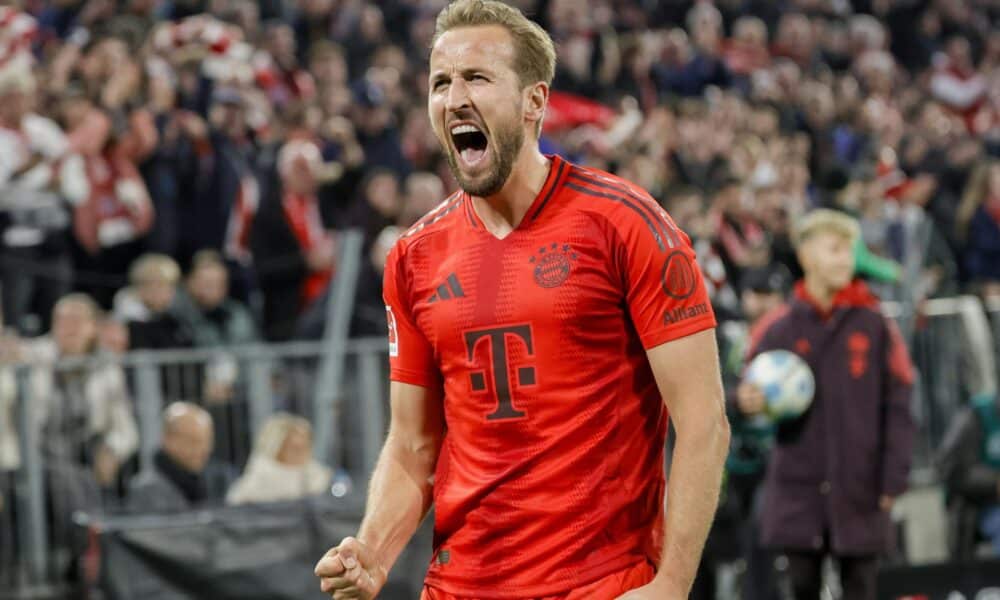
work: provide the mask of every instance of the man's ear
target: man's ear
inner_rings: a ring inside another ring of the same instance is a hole
[[[549,96],[549,86],[543,82],[538,82],[525,88],[524,96],[524,116],[525,120],[536,124],[536,130],[540,131],[540,124],[544,118]]]

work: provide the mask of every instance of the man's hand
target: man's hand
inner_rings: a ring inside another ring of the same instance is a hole
[[[746,415],[754,415],[763,411],[765,407],[765,398],[761,389],[755,384],[744,382],[739,385],[737,392],[737,405],[740,411]]]
[[[387,571],[379,562],[369,547],[353,537],[347,537],[336,547],[331,549],[318,563],[314,573],[321,578],[321,591],[328,594],[335,600],[345,600],[350,599],[369,600],[375,597],[387,580]]]
[[[886,495],[882,495],[879,500],[879,506],[881,510],[887,513],[891,511],[893,507],[895,502],[895,498]]]

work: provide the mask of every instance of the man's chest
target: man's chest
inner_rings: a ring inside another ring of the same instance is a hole
[[[416,322],[440,359],[465,356],[468,361],[487,346],[494,359],[503,347],[514,353],[542,351],[548,353],[584,340],[589,335],[621,322],[624,306],[622,288],[608,248],[595,233],[563,227],[543,229],[535,232],[515,232],[503,240],[484,235],[442,240],[427,255],[439,257],[436,261],[429,258],[419,271],[424,274],[413,284],[413,311]]]

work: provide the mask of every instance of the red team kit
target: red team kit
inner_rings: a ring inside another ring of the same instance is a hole
[[[668,415],[644,351],[715,326],[715,319],[689,239],[646,192],[623,179],[553,157],[546,182],[518,227],[500,240],[482,225],[467,194],[458,192],[412,227],[392,249],[386,267],[384,294],[389,325],[391,380],[428,387],[443,386],[447,433],[434,476],[434,557],[426,579],[428,600],[462,597],[520,597],[603,598],[618,595],[593,588],[607,582],[625,591],[651,581],[662,541],[665,442]]]

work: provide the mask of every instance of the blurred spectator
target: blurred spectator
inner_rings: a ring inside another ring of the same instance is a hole
[[[82,294],[71,294],[59,300],[53,309],[51,335],[8,345],[9,359],[31,365],[27,374],[30,403],[25,408],[43,459],[46,496],[46,517],[55,553],[55,572],[68,575],[74,571],[69,557],[77,541],[73,516],[78,511],[93,511],[115,506],[120,498],[119,477],[138,446],[138,433],[124,373],[120,366],[104,360],[97,352],[97,333],[99,309],[91,298]],[[23,459],[19,445],[24,431],[10,425],[18,390],[8,370],[0,374],[0,427],[5,443],[0,445],[0,471],[19,468]]]
[[[218,349],[200,374],[201,388],[194,396],[204,400],[215,424],[216,458],[233,465],[244,464],[249,448],[249,418],[245,391],[246,377],[235,357],[226,349],[252,344],[259,339],[249,310],[238,301],[228,298],[228,273],[220,255],[212,250],[203,250],[195,255],[183,289],[179,290],[172,311],[192,334],[194,347]]]
[[[227,504],[261,503],[296,499],[328,492],[332,479],[332,470],[313,459],[312,430],[308,420],[285,413],[278,413],[268,419],[258,435],[253,452],[243,474],[231,487],[226,497]]]
[[[955,559],[966,560],[975,558],[978,539],[988,542],[994,555],[1000,557],[1000,405],[995,394],[986,394],[973,398],[971,405],[955,416],[944,439],[938,457],[938,467],[946,486],[950,526],[949,552]]]
[[[210,474],[209,461],[214,443],[212,418],[202,409],[189,403],[173,403],[164,411],[161,446],[154,457],[154,464],[131,481],[127,498],[129,510],[135,512],[174,512],[187,510],[208,503],[222,501],[224,491]]]
[[[369,167],[383,167],[393,170],[398,176],[406,176],[413,167],[403,153],[400,131],[395,116],[386,101],[385,92],[381,86],[367,76],[353,83],[352,90],[354,100],[351,116],[358,129],[358,140],[362,147]]]
[[[278,157],[279,187],[266,197],[254,225],[253,241],[256,266],[264,300],[263,321],[265,338],[273,341],[286,340],[292,337],[298,319],[304,310],[323,293],[331,279],[336,264],[335,239],[324,227],[319,210],[317,192],[322,160],[319,150],[312,141],[294,140],[282,147]]]
[[[182,154],[180,159],[189,178],[179,178],[175,209],[178,229],[175,255],[182,264],[188,264],[194,253],[205,248],[217,250],[234,263],[245,264],[249,261],[249,231],[259,203],[259,184],[255,172],[257,151],[248,126],[248,100],[239,89],[220,86],[213,89],[207,119],[193,112],[185,111],[177,115],[176,122],[187,143],[179,150]],[[247,287],[246,276],[240,273],[239,285]]]
[[[969,40],[964,37],[955,36],[947,40],[943,53],[934,56],[934,68],[930,83],[930,90],[934,97],[962,117],[970,131],[980,132],[978,128],[991,125],[988,116],[986,122],[981,124],[982,118],[978,115],[981,110],[991,110],[989,104],[986,100],[988,82],[982,73],[977,72],[972,57],[972,52]]]
[[[0,273],[2,277],[2,306],[4,321],[14,328],[26,332],[28,324],[24,320],[30,313],[38,316],[41,325],[35,331],[47,330],[52,308],[57,300],[71,289],[72,267],[66,236],[70,226],[69,206],[78,205],[86,199],[90,192],[82,160],[72,152],[64,133],[51,119],[33,112],[38,103],[35,78],[27,61],[18,59],[0,66],[0,237]]]
[[[659,64],[654,67],[660,95],[675,95],[689,97],[701,95],[708,86],[728,86],[731,81],[731,75],[723,59],[722,49],[722,17],[717,8],[708,3],[698,3],[689,12],[686,19],[687,37],[680,31],[672,32],[670,40],[672,45],[673,61]]]
[[[824,209],[809,214],[796,229],[796,246],[806,276],[796,287],[793,301],[756,328],[748,358],[777,348],[795,352],[810,365],[816,380],[816,394],[808,411],[798,419],[777,423],[776,440],[765,478],[761,537],[767,546],[785,553],[788,559],[788,574],[795,599],[819,598],[824,557],[831,554],[839,564],[841,587],[846,598],[874,599],[878,556],[887,550],[890,530],[889,512],[895,499],[906,489],[912,450],[913,422],[909,411],[913,374],[907,351],[896,328],[878,310],[877,300],[853,274],[853,248],[860,231],[851,217]],[[738,388],[738,401],[744,414],[763,408],[763,394],[755,385],[745,384]]]
[[[220,254],[213,250],[204,250],[195,254],[184,286],[177,292],[174,302],[174,312],[192,333],[194,346],[199,347],[234,346],[253,343],[257,338],[254,321],[248,309],[238,301],[229,298],[229,275],[225,264]]]
[[[147,115],[137,114],[133,121],[139,132],[113,131],[112,121],[90,101],[79,88],[65,90],[62,96],[61,109],[62,120],[69,132],[68,137],[72,148],[83,156],[91,192],[86,201],[74,207],[73,226],[76,242],[81,250],[77,263],[79,288],[88,290],[101,306],[109,306],[116,288],[124,283],[129,265],[142,253],[142,237],[153,227],[154,211],[147,189],[135,165],[135,160],[145,158],[156,144],[156,132]]]
[[[58,458],[90,467],[101,487],[110,487],[114,482],[119,468],[138,448],[138,432],[123,372],[120,366],[102,361],[53,368],[51,360],[96,358],[99,309],[92,299],[82,294],[71,294],[59,300],[54,310],[51,337],[33,341],[28,353],[32,361],[44,361],[32,374],[32,396],[39,412],[37,416],[44,425],[43,448],[50,460]]]
[[[180,271],[175,261],[165,255],[147,254],[135,261],[130,270],[130,287],[122,289],[114,298],[115,316],[127,322],[129,347],[135,349],[160,349],[188,347],[192,345],[194,333],[172,311],[180,278]]]
[[[32,404],[31,420],[40,428],[42,450],[49,461],[66,465],[77,465],[91,470],[95,481],[102,487],[109,488],[115,483],[120,466],[133,455],[138,446],[138,432],[123,372],[120,366],[101,360],[98,355],[97,336],[100,310],[90,297],[79,293],[67,295],[58,301],[53,311],[51,334],[45,337],[20,341],[8,338],[3,342],[7,347],[5,360],[32,364],[30,379]],[[15,470],[21,461],[17,433],[10,420],[16,390],[8,370],[3,387],[5,393],[0,399],[6,418],[0,417],[7,430],[0,453],[0,467]],[[70,364],[58,364],[63,360],[70,360]]]
[[[978,284],[985,296],[1000,297],[1000,161],[994,160],[978,166],[970,177],[961,201],[956,220],[959,238],[965,241],[964,264],[968,278]]]

